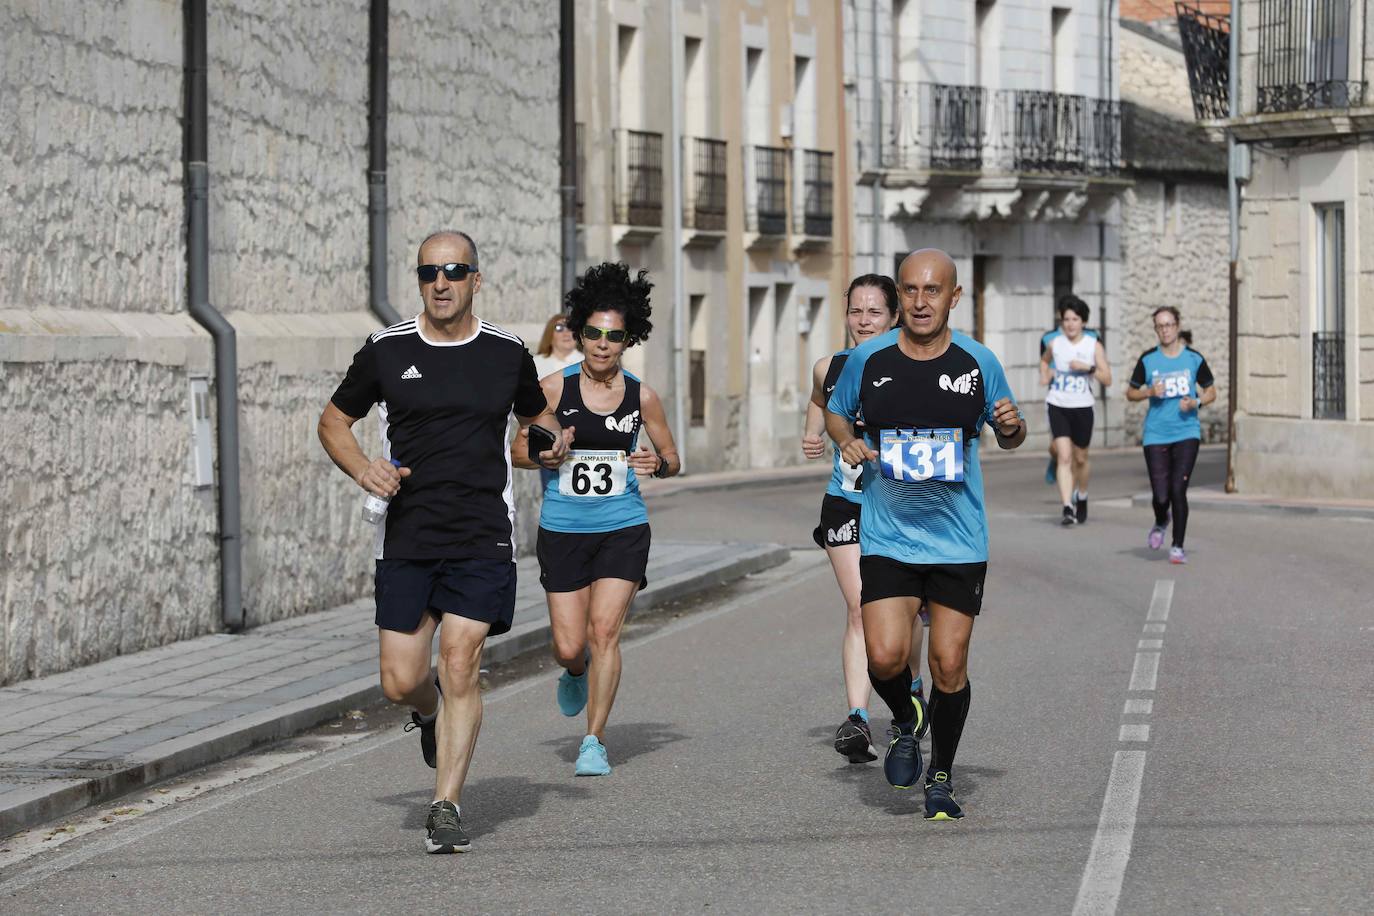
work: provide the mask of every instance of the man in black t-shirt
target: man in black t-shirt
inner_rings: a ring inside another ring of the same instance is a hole
[[[390,501],[377,533],[376,596],[382,690],[391,702],[413,706],[411,728],[419,728],[425,763],[437,769],[437,786],[427,823],[427,852],[464,852],[471,844],[461,828],[459,801],[482,716],[478,677],[485,638],[510,630],[515,600],[513,473],[506,431],[512,413],[524,427],[537,420],[550,429],[558,429],[538,381],[532,358],[519,338],[473,315],[472,301],[481,284],[476,245],[465,233],[442,230],[420,245],[417,272],[424,309],[420,315],[370,335],[319,419],[319,437],[334,463],[368,493]],[[350,428],[378,404],[383,456],[369,460]],[[569,430],[539,459],[544,466],[556,469],[566,455]],[[439,694],[429,672],[435,629],[440,637]]]

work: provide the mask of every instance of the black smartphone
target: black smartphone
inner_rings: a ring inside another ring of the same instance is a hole
[[[528,428],[528,456],[531,461],[538,463],[540,453],[554,448],[558,438],[556,434],[537,424],[531,424]]]

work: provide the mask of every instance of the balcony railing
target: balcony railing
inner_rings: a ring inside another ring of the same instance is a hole
[[[746,230],[763,235],[785,235],[787,230],[787,155],[785,149],[765,146],[747,146],[744,150],[745,155],[746,203]]]
[[[1351,0],[1260,0],[1258,30],[1257,112],[1264,113],[1356,107],[1363,104],[1365,83],[1350,78],[1352,44],[1360,41],[1352,35]]]
[[[1002,90],[997,93],[994,115],[999,127],[994,133],[994,163],[1016,172],[1074,172],[1103,173],[1118,170],[1120,163],[1120,108],[1117,102],[1044,91],[1022,90]]]
[[[1175,2],[1180,39],[1183,46],[1195,116],[1198,120],[1221,119],[1229,117],[1229,17],[1225,14],[1204,12],[1199,1],[1185,2]]]
[[[726,228],[727,202],[726,141],[693,137],[683,137],[684,163],[683,226],[691,230],[722,231]]]
[[[637,226],[661,226],[663,219],[663,147],[662,134],[618,128],[614,133],[616,194],[615,199],[615,220],[617,224]]]
[[[1112,173],[1120,168],[1121,152],[1120,106],[1118,102],[1043,91],[1006,90],[991,92],[983,87],[895,81],[887,84],[883,99],[883,142],[875,150],[872,138],[872,117],[860,120],[860,167],[973,172],[984,170],[1023,172]]]
[[[1314,332],[1312,349],[1313,367],[1313,417],[1317,419],[1346,419],[1345,391],[1345,336],[1343,332]]]
[[[803,177],[800,206],[796,208],[795,231],[806,236],[828,237],[832,235],[833,219],[833,153],[813,150],[800,150],[799,154],[801,173]]]

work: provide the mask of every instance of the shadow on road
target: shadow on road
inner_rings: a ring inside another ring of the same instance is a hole
[[[867,806],[895,816],[924,815],[924,794],[919,785],[909,790],[902,790],[891,787],[884,779],[881,760],[867,765],[840,765],[826,774],[833,780],[854,787],[860,801]],[[977,766],[955,765],[954,776],[955,788],[961,800],[976,798],[984,779],[996,780],[1006,774],[1005,769]]]
[[[613,767],[623,764],[641,755],[651,753],[666,745],[684,740],[687,736],[676,731],[672,724],[653,722],[607,725],[604,742]],[[577,757],[581,735],[572,735],[543,741],[544,747],[557,747],[558,756],[568,764],[574,763]]]
[[[563,783],[534,782],[526,777],[495,777],[473,781],[464,787],[463,820],[468,833],[474,838],[496,832],[504,823],[537,815],[547,795],[556,795],[566,798],[583,798],[586,790],[571,782]],[[432,792],[424,790],[379,797],[375,801],[397,808],[403,812],[402,829],[423,829]]]

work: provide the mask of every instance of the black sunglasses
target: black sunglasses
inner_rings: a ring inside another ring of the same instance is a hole
[[[477,272],[474,267],[464,263],[447,263],[442,265],[426,264],[417,266],[417,275],[421,283],[433,283],[437,278],[441,269],[449,281],[463,281],[469,273]]]
[[[627,338],[628,332],[624,329],[618,329],[604,330],[600,328],[592,326],[585,326],[582,330],[582,336],[585,340],[592,341],[600,340],[604,333],[604,337],[611,343],[623,343]]]

